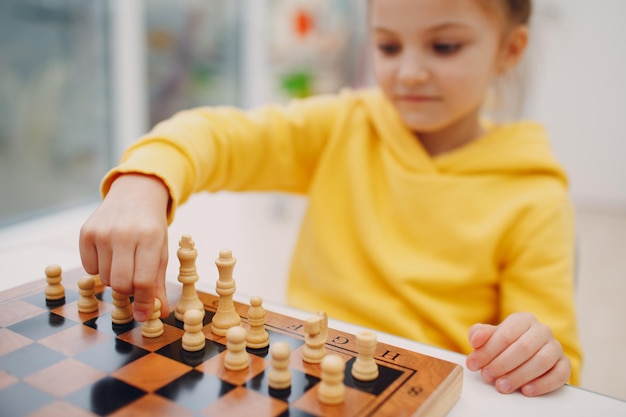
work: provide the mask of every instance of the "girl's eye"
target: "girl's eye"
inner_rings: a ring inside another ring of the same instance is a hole
[[[379,51],[380,51],[385,55],[393,55],[399,52],[401,48],[400,47],[399,45],[391,43],[382,43],[378,44],[378,46]]]
[[[459,43],[434,43],[433,46],[433,50],[437,53],[443,55],[447,55],[452,54],[456,52],[460,49],[462,45]]]

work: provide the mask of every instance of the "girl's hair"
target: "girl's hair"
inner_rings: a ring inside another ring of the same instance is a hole
[[[514,25],[522,24],[527,25],[529,24],[532,8],[532,0],[488,0],[489,6],[494,6],[500,8],[509,24]],[[482,1],[484,6],[485,0]]]

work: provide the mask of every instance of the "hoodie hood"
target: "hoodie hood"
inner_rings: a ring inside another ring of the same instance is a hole
[[[525,176],[534,175],[553,177],[566,186],[568,182],[566,173],[552,154],[545,129],[538,123],[526,121],[503,124],[484,123],[487,134],[455,150],[433,157],[426,152],[415,134],[408,129],[394,108],[379,89],[375,89],[365,96],[366,105],[375,129],[378,133],[380,138],[399,162],[412,171],[444,175],[521,175]]]

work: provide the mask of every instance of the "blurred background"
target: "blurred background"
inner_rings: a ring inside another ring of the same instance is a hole
[[[157,122],[182,109],[200,105],[233,105],[247,107],[371,84],[368,63],[364,0],[0,0],[0,290],[41,277],[46,264],[57,263],[65,269],[81,266],[77,248],[78,230],[99,200],[99,181],[128,145]],[[515,99],[499,104],[509,115],[540,120],[549,130],[555,154],[570,174],[572,197],[575,203],[579,245],[577,292],[581,332],[586,358],[582,387],[626,400],[626,303],[626,179],[624,118],[626,109],[626,52],[624,48],[626,4],[623,0],[536,0],[530,50],[522,66],[505,87]],[[180,210],[170,232],[171,260],[167,277],[177,279],[175,252],[181,233],[192,234],[199,252],[198,269],[209,289],[215,284],[214,260],[220,248],[231,247],[238,259],[237,275],[239,290],[278,303],[284,302],[284,285],[291,249],[305,201],[292,195],[221,194],[196,196]]]

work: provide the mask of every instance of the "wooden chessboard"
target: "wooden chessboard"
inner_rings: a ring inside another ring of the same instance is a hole
[[[227,371],[223,365],[226,340],[211,333],[209,324],[218,303],[218,296],[197,292],[206,309],[203,331],[207,340],[205,349],[193,355],[181,349],[182,324],[171,315],[163,320],[165,329],[162,336],[152,339],[142,337],[140,324],[133,322],[125,326],[113,325],[111,321],[112,302],[110,288],[101,288],[98,294],[99,311],[91,314],[77,313],[78,280],[84,273],[81,269],[62,274],[66,297],[63,305],[49,305],[45,299],[45,279],[0,293],[0,414],[5,417],[22,416],[175,416],[426,416],[433,417],[445,415],[459,397],[462,387],[462,369],[459,365],[379,342],[374,356],[380,371],[380,377],[369,384],[353,380],[350,371],[357,354],[354,335],[329,328],[326,346],[328,352],[340,355],[346,362],[346,396],[344,404],[332,406],[322,404],[316,399],[321,366],[302,362],[304,321],[267,311],[266,328],[270,336],[270,344],[282,341],[291,347],[292,387],[287,391],[275,391],[268,388],[267,371],[270,364],[268,351],[252,351],[249,369],[240,372]],[[169,304],[175,307],[182,286],[168,283]],[[235,303],[236,310],[242,317],[242,326],[247,326],[247,305]]]

